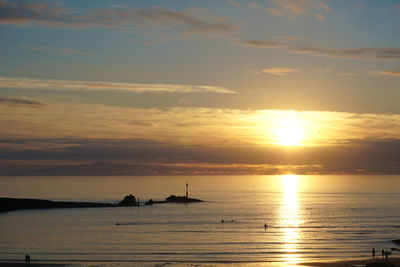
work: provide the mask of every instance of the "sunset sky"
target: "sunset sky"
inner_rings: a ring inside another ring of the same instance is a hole
[[[172,174],[313,174],[346,173],[353,174],[400,173],[400,1],[353,0],[278,0],[242,1],[237,0],[123,1],[0,1],[0,175],[129,175]]]

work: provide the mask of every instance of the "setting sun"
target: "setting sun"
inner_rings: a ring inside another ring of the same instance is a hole
[[[304,139],[304,131],[300,124],[300,120],[295,116],[288,116],[281,119],[278,124],[278,127],[275,128],[274,131],[276,142],[281,145],[288,146],[293,146],[300,145],[302,140]]]

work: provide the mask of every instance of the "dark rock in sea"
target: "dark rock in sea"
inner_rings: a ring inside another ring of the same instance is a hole
[[[79,202],[62,202],[46,200],[34,199],[7,198],[0,198],[0,212],[11,211],[15,210],[28,209],[37,209],[60,208],[77,208],[98,207],[115,207],[115,204],[105,203]]]
[[[392,240],[392,242],[398,245],[400,245],[400,239],[396,239]]]
[[[170,196],[166,198],[166,202],[179,203],[197,202],[204,202],[201,200],[197,199],[189,198],[185,196],[180,196],[170,195]]]
[[[147,201],[146,200],[145,205],[153,205],[154,203],[155,202],[151,199]]]
[[[136,202],[135,195],[134,197],[131,193],[129,196],[125,196],[123,200],[118,203],[117,206],[136,206]]]

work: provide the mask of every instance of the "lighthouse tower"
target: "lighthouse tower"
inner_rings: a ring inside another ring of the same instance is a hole
[[[186,199],[188,199],[188,182],[186,182]]]

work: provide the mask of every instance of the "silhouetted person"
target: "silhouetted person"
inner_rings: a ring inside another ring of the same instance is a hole
[[[267,227],[268,229],[268,226],[265,222],[264,227],[265,231]]]
[[[382,258],[384,258],[384,249],[382,247]]]
[[[374,261],[375,255],[375,248],[372,249],[372,255]]]
[[[25,264],[28,264],[26,265],[30,264],[30,257],[27,253],[25,256]]]
[[[221,223],[224,223],[224,220],[222,218]]]

